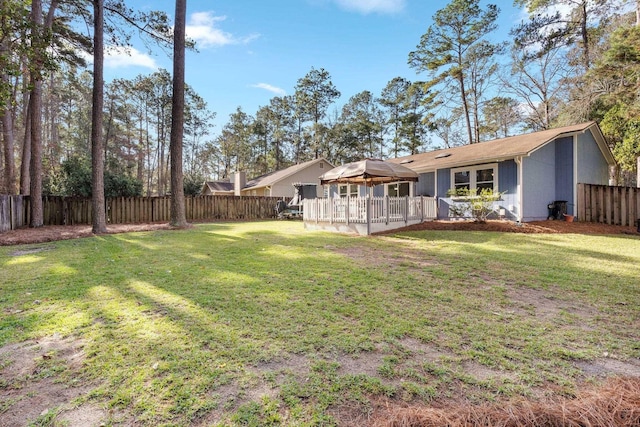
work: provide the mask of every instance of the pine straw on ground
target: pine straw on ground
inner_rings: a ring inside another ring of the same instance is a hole
[[[546,233],[548,234],[563,233],[586,234],[624,234],[640,236],[635,227],[615,225],[591,222],[568,222],[561,220],[550,220],[521,223],[505,220],[489,220],[482,222],[478,222],[470,220],[436,220],[434,221],[427,221],[399,229],[383,232],[378,234],[391,234],[403,231],[442,230],[465,231],[489,231],[534,234]]]
[[[384,409],[376,411],[369,425],[376,427],[432,427],[441,426],[458,427],[481,426],[504,427],[621,427],[640,427],[640,378],[612,378],[599,387],[585,389],[574,398],[551,398],[541,401],[525,400],[503,403],[476,405],[469,403],[464,403],[442,407],[398,407],[397,402],[389,402]]]

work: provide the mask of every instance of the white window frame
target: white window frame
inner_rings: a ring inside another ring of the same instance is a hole
[[[402,181],[398,182],[390,183],[384,185],[384,192],[385,196],[389,196],[390,191],[389,190],[391,186],[393,186],[403,184],[408,184],[409,192],[409,197],[413,197],[414,193],[414,185],[412,185],[412,182],[406,181]]]
[[[338,184],[338,197],[358,197],[359,195],[359,186],[356,184]],[[342,188],[346,188],[344,195],[343,195],[341,190]]]
[[[450,183],[450,187],[452,191],[456,191],[455,180],[455,174],[458,172],[463,172],[468,171],[470,176],[469,189],[473,190],[477,189],[477,171],[487,169],[493,169],[493,189],[494,193],[499,191],[498,184],[498,163],[489,163],[491,164],[476,165],[472,166],[462,167],[451,169],[450,176],[451,181]]]

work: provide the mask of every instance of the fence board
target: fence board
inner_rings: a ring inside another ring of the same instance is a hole
[[[268,219],[275,217],[275,204],[280,198],[276,197],[232,196],[196,196],[185,198],[185,212],[188,221]],[[140,223],[151,222],[168,222],[170,218],[170,196],[160,197],[129,197],[109,198],[105,200],[105,206],[108,224]],[[92,223],[91,200],[86,198],[47,196],[43,198],[43,220],[45,225],[75,225]],[[8,196],[0,195],[0,232],[6,231],[24,226],[30,222],[30,202],[28,196]]]
[[[630,221],[633,222],[634,218],[636,220],[640,218],[637,207],[638,203],[638,188],[629,188],[629,199],[628,204]],[[631,224],[634,225],[636,224]]]
[[[8,231],[12,229],[11,208],[11,197],[7,195],[0,195],[0,232]]]
[[[601,187],[598,187],[597,196],[598,194],[597,198],[596,217],[595,215],[596,221],[594,222],[604,223],[605,219],[604,208],[604,199],[605,189]]]
[[[612,187],[608,187],[604,189],[605,193],[605,203],[603,208],[605,216],[605,222],[608,224],[612,224],[612,218],[611,214],[612,210]]]
[[[580,220],[626,226],[635,226],[640,216],[640,189],[631,187],[608,186],[600,185],[580,184],[578,191],[578,210]]]

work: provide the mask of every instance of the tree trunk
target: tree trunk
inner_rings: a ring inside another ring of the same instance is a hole
[[[34,228],[43,226],[42,179],[42,78],[41,74],[43,66],[42,62],[44,53],[43,42],[44,29],[42,11],[42,4],[41,0],[32,0],[31,19],[34,28],[31,40],[34,60],[34,64],[32,64],[31,81],[32,86],[30,100],[31,136],[30,189],[30,227]]]
[[[585,0],[582,4],[582,9],[581,11],[582,15],[581,28],[581,32],[582,42],[584,46],[583,49],[583,53],[584,57],[583,60],[586,72],[590,69],[590,57],[589,34],[587,26],[588,24],[587,17],[588,19],[587,10],[587,1]]]
[[[53,22],[53,18],[58,1],[52,0],[48,12],[46,22],[43,20],[42,0],[32,0],[31,15],[31,20],[33,27],[31,38],[32,58],[31,70],[30,74],[32,87],[30,101],[31,144],[30,179],[30,227],[36,228],[44,225],[43,214],[42,189],[42,80],[42,74],[44,70],[44,59],[47,54],[46,47],[46,35],[51,29]]]
[[[473,105],[473,109],[474,123],[473,127],[474,133],[474,142],[480,142],[480,129],[479,108],[477,100]]]
[[[16,194],[15,183],[15,170],[14,147],[14,139],[13,118],[10,106],[10,101],[8,100],[3,111],[0,113],[1,117],[4,146],[4,188],[8,194]]]
[[[474,143],[473,133],[471,124],[470,115],[467,98],[466,91],[464,85],[464,79],[460,76],[459,81],[461,92],[461,99],[463,110],[467,131],[469,145]]]
[[[104,187],[104,157],[102,135],[103,115],[104,87],[103,69],[104,61],[104,48],[103,44],[104,20],[103,0],[94,0],[94,62],[93,69],[94,75],[92,101],[92,128],[91,132],[92,162],[92,233],[97,234],[106,233],[106,221]]]
[[[108,159],[108,144],[111,137],[112,127],[113,125],[114,107],[115,109],[113,97],[110,102],[109,109],[109,113],[107,122],[106,127],[106,132],[104,136],[103,145],[104,155],[104,159]]]
[[[185,32],[186,12],[187,0],[176,0],[175,15],[174,40],[173,75],[172,108],[172,118],[170,144],[171,168],[171,219],[170,224],[175,227],[187,227],[185,209],[185,203],[183,181],[183,167],[182,163],[183,147],[184,123],[185,97]]]
[[[42,107],[42,81],[35,77],[32,83],[32,87],[30,100],[31,120],[31,151],[30,174],[30,212],[31,218],[30,223],[30,227],[36,228],[44,225],[43,214],[42,189],[42,119],[41,115]]]
[[[8,95],[4,106],[0,107],[0,122],[2,123],[4,164],[4,173],[2,178],[4,183],[3,187],[7,194],[15,194],[15,170],[14,147],[14,127],[12,110],[11,106],[11,102],[13,95]],[[10,77],[3,69],[1,77],[3,85],[7,87],[11,87]],[[0,53],[3,57],[8,55],[10,50],[9,46],[7,42],[3,42],[0,47]]]
[[[20,194],[25,195],[30,195],[30,173],[31,151],[31,104],[28,92],[25,96],[26,107],[24,109],[24,137],[22,149],[21,169],[20,176]]]

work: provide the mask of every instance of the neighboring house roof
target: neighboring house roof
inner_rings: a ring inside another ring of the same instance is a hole
[[[233,192],[234,190],[234,184],[230,182],[226,181],[209,181],[205,182],[205,184],[209,189],[212,192]]]
[[[285,169],[280,170],[263,175],[248,181],[243,189],[256,188],[271,186],[284,179],[308,167],[321,162],[324,162],[328,164],[333,168],[334,166],[325,159],[321,158],[294,165]]]
[[[553,140],[590,130],[608,163],[614,165],[615,161],[600,129],[596,122],[591,121],[585,123],[510,137],[458,147],[444,149],[387,160],[390,162],[399,163],[418,172],[425,172],[445,168],[500,161],[521,156],[527,156]]]

